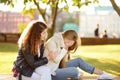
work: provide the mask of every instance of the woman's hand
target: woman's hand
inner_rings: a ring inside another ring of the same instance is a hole
[[[48,60],[52,60],[57,57],[57,51],[50,51],[47,57]]]

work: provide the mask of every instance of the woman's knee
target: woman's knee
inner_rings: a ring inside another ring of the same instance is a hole
[[[78,61],[83,61],[83,59],[78,57],[78,58],[75,59]]]
[[[50,68],[46,67],[44,70],[45,73],[46,71],[46,74],[50,74],[51,71]]]
[[[57,80],[60,80],[58,79],[63,80],[64,80],[68,78],[76,78],[78,75],[78,69],[74,67],[66,67],[68,68],[59,69],[56,71],[56,75],[53,77]]]
[[[42,77],[38,74],[34,72],[33,73],[30,80],[40,80],[41,78]],[[25,78],[24,80],[26,80]]]
[[[77,77],[79,72],[77,68],[73,67],[71,67],[69,72],[71,73],[71,77]]]
[[[42,66],[35,69],[35,71],[36,73],[41,74],[50,74],[50,68],[45,66]]]
[[[77,68],[73,67],[71,67],[71,72],[70,70],[71,76],[67,78],[78,79],[79,72]]]

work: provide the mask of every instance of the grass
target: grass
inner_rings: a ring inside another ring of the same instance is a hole
[[[17,44],[9,43],[0,43],[0,74],[10,74],[11,72],[11,70],[13,66],[13,62],[15,59],[17,55],[17,51],[18,49]]]
[[[97,46],[93,45],[95,46],[79,46],[78,51],[77,49],[76,53],[72,54],[72,58],[80,57],[82,58],[89,63],[97,68],[98,68],[107,72],[113,75],[115,75],[120,76],[120,45],[95,45]],[[0,43],[0,74],[9,74],[13,73],[11,71],[13,64],[13,62],[15,59],[16,58],[18,49],[17,44],[9,43]],[[88,75],[87,73],[84,74]]]
[[[83,59],[87,62],[99,69],[103,70],[113,75],[115,75],[120,76],[120,45],[95,45],[97,46],[93,45],[95,46],[80,46],[76,52],[76,53],[72,55],[73,58],[77,57],[81,57]]]

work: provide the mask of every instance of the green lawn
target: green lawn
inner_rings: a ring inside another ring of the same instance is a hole
[[[17,44],[9,43],[0,43],[0,74],[10,74],[11,72],[11,70],[13,66],[13,62],[15,59],[17,55],[17,52],[18,48]]]
[[[72,54],[72,58],[79,57],[83,58],[86,61],[92,65],[96,66],[95,67],[105,71],[113,75],[115,75],[120,76],[120,45],[97,45],[95,46],[80,46],[76,52],[77,53]],[[0,43],[0,74],[11,74],[11,69],[13,65],[13,61],[14,61],[17,55],[17,51],[18,49],[17,44],[7,43]]]
[[[95,46],[80,46],[76,52],[76,53],[72,55],[74,59],[76,57],[80,57],[82,58],[89,63],[97,68],[98,68],[107,72],[113,75],[115,75],[120,76],[120,45],[95,45],[97,46],[93,45]]]

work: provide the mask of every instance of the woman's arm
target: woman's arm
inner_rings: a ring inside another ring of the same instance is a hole
[[[52,58],[52,61],[56,63],[57,63],[62,60],[60,59],[64,57],[64,56],[67,52],[67,50],[64,50],[66,49],[59,47],[61,46],[57,44],[56,41],[55,41],[51,39],[52,40],[48,40],[47,44],[46,42],[45,50],[44,54],[47,56],[48,56],[48,54],[52,53],[50,52],[54,53],[55,57],[54,55],[54,58]],[[46,54],[47,54],[47,55],[46,55]]]
[[[34,59],[34,55],[30,53],[30,49],[29,48],[24,51],[20,51],[23,55],[25,60],[29,66],[30,66],[35,69],[36,68],[43,65],[48,63],[48,59],[45,57],[44,57],[41,59],[37,61]]]
[[[57,57],[59,53],[58,54],[58,49],[56,43],[56,42],[51,39],[49,40],[48,40],[45,46],[44,56],[51,58],[48,60],[57,61],[56,58]]]

